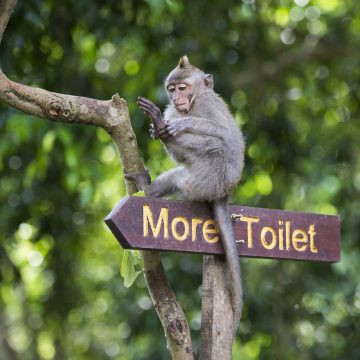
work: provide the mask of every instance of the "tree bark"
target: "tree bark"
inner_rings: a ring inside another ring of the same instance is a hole
[[[233,323],[233,311],[231,303],[231,297],[230,280],[228,274],[228,269],[225,257],[210,255],[203,255],[203,271],[202,298],[201,345],[200,360],[232,360]]]
[[[136,138],[131,125],[127,102],[116,93],[111,100],[105,101],[83,97],[54,93],[38,88],[34,88],[11,81],[5,75],[0,68],[0,99],[9,105],[28,114],[54,121],[68,123],[77,123],[102,127],[112,138],[116,145],[121,161],[123,173],[135,173],[144,171],[144,166],[139,154]],[[144,272],[145,280],[156,310],[163,326],[167,340],[169,350],[173,360],[187,360],[193,359],[193,353],[189,327],[179,302],[170,287],[158,252],[142,251],[142,255],[144,262]],[[17,0],[0,0],[0,44],[9,19],[16,5]],[[133,183],[126,181],[126,187],[128,194],[132,194],[138,190]]]

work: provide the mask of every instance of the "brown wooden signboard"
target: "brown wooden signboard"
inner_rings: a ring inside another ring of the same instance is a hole
[[[218,231],[217,223],[213,218],[211,209],[207,203],[168,200],[133,196],[122,199],[107,217],[105,221],[108,226],[124,248],[215,254],[224,254]],[[340,260],[340,221],[339,216],[324,215],[230,205],[230,212],[233,219],[234,228],[239,256],[267,258],[305,260],[335,262]]]

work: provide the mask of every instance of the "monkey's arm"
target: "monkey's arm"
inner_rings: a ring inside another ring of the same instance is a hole
[[[224,140],[228,139],[229,133],[228,135],[229,130],[224,126],[210,120],[202,118],[189,117],[187,118],[172,119],[167,125],[166,130],[170,136],[175,136],[181,132],[186,132],[194,134],[202,135],[219,138],[219,139]]]

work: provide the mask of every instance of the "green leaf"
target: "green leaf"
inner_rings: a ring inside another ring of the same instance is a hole
[[[136,196],[145,197],[145,195],[144,191],[139,191],[133,194],[132,195],[132,196]]]
[[[135,263],[133,255],[130,251],[124,251],[121,265],[120,269],[120,273],[121,275],[124,279],[124,286],[128,288],[132,285],[141,271],[136,271],[135,268]]]

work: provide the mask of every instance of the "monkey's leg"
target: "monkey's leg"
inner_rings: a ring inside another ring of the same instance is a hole
[[[146,196],[155,197],[160,197],[172,194],[180,191],[182,185],[180,183],[185,177],[185,169],[181,166],[174,169],[168,171],[162,174],[151,183],[151,181],[148,170],[146,170],[142,173],[129,173],[124,175],[126,179],[133,181],[139,190],[144,190]]]
[[[167,195],[173,194],[180,191],[182,187],[182,183],[186,177],[186,170],[181,166],[170,170],[162,174],[153,181],[145,190],[145,195],[152,197],[161,197]]]

